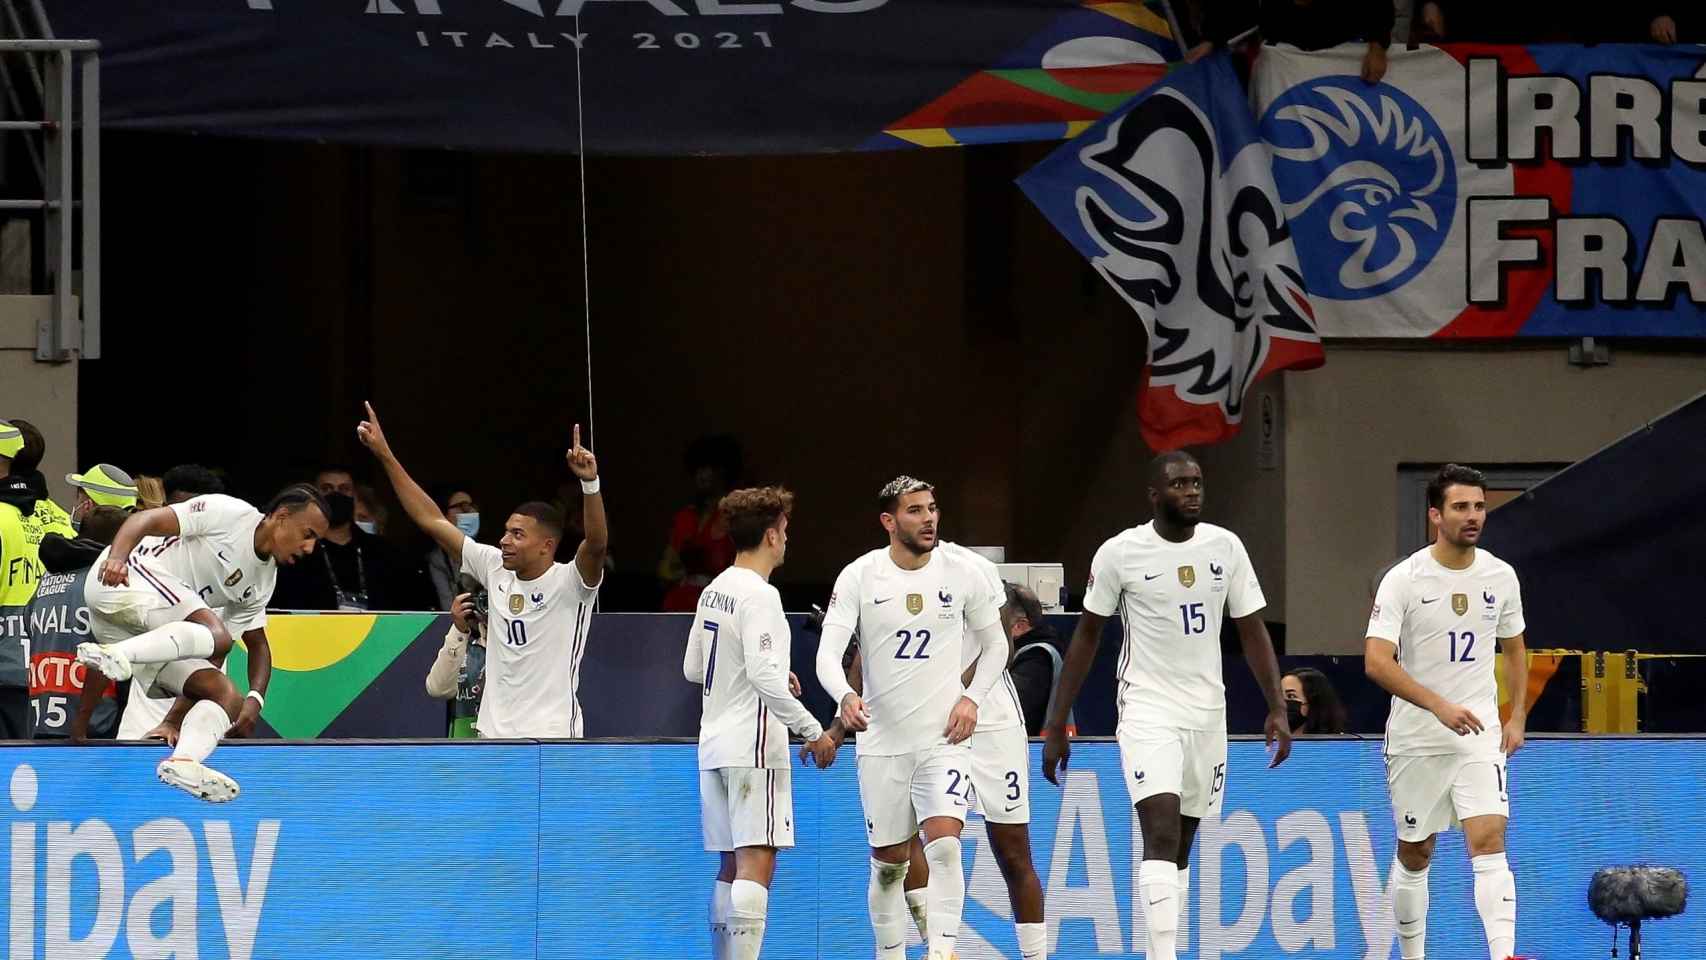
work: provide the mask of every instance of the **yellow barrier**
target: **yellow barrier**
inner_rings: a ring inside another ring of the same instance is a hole
[[[1580,658],[1582,733],[1635,733],[1640,731],[1640,703],[1648,689],[1638,670],[1639,661],[1650,659],[1688,659],[1706,656],[1701,654],[1646,654],[1631,650],[1616,652],[1549,649],[1526,651],[1529,671],[1525,702],[1532,707],[1565,658]],[[1498,683],[1501,721],[1509,719],[1511,695],[1506,683],[1503,657],[1494,663]]]

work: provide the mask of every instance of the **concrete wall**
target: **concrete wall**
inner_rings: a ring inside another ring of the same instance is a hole
[[[1318,371],[1286,375],[1285,587],[1289,653],[1354,653],[1362,649],[1367,613],[1367,582],[1374,572],[1397,555],[1397,466],[1403,462],[1523,463],[1577,461],[1706,389],[1706,357],[1698,352],[1659,352],[1617,347],[1610,367],[1580,369],[1566,364],[1565,347],[1455,348],[1432,345],[1410,349],[1342,344],[1330,345],[1328,363]],[[1619,493],[1639,497],[1638,483]]]
[[[52,302],[50,297],[0,295],[0,420],[15,417],[29,420],[43,432],[47,448],[42,468],[54,499],[69,508],[71,488],[63,482],[65,474],[81,469],[77,464],[78,364],[46,364],[35,361],[38,322],[50,312]]]

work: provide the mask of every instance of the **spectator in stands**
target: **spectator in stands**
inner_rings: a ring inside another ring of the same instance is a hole
[[[355,480],[348,468],[328,465],[317,473],[315,483],[330,508],[328,532],[312,555],[295,564],[280,568],[273,600],[274,607],[288,610],[351,611],[424,610],[431,599],[426,594],[426,582],[399,551],[387,541],[355,527]]]
[[[1261,0],[1258,10],[1252,12],[1250,3],[1206,3],[1202,15],[1204,40],[1186,53],[1185,59],[1192,63],[1256,25],[1265,43],[1286,44],[1304,50],[1317,50],[1357,41],[1367,43],[1359,72],[1364,81],[1377,84],[1385,75],[1394,19],[1393,0]]]
[[[137,509],[154,509],[166,504],[164,485],[161,478],[145,475],[136,475],[137,493]]]
[[[0,739],[29,739],[32,733],[24,632],[27,610],[43,572],[38,547],[48,533],[76,536],[68,513],[48,497],[45,479],[38,468],[46,450],[43,435],[26,420],[0,421]]]
[[[138,501],[138,490],[136,482],[128,473],[112,464],[99,464],[82,474],[67,474],[65,480],[75,491],[75,501],[70,511],[71,521],[75,528],[90,509],[98,505],[114,506],[126,511],[134,511]]]
[[[446,518],[468,537],[480,542],[482,520],[479,506],[470,492],[463,487],[443,486],[434,490],[433,499]],[[426,568],[434,594],[436,610],[452,610],[458,571],[445,551],[435,546],[426,554]]]
[[[98,505],[84,512],[75,540],[49,533],[40,544],[40,558],[46,572],[28,609],[29,646],[32,664],[29,673],[29,693],[34,705],[34,737],[38,739],[114,739],[131,684],[116,684],[97,672],[91,673],[77,660],[76,645],[91,639],[84,587],[88,569],[111,542],[127,517],[127,511],[114,505]],[[84,684],[93,679],[103,689],[99,699],[83,700]]]
[[[1638,6],[1636,16],[1636,30],[1632,32],[1635,42],[1649,42],[1669,45],[1680,42],[1681,34],[1678,21],[1674,12],[1680,6],[1673,0],[1665,2],[1648,2]]]
[[[472,577],[462,576],[459,583],[464,591],[455,598],[450,608],[453,622],[426,679],[426,690],[429,696],[451,701],[449,738],[477,738],[476,723],[485,680],[484,669],[486,649],[487,594]]]
[[[1593,31],[1575,37],[1570,28],[1571,21],[1560,15],[1558,7],[1535,0],[1473,0],[1415,0],[1413,8],[1411,42],[1469,42],[1507,44],[1554,42],[1596,42],[1601,39],[1615,39],[1615,30],[1606,31],[1603,20],[1595,17],[1572,18],[1582,30]]]
[[[161,479],[166,505],[172,505],[206,494],[222,494],[226,492],[225,483],[215,471],[199,464],[183,464],[170,468]]]
[[[1022,709],[1028,736],[1039,736],[1045,719],[1049,698],[1056,681],[1053,658],[1045,650],[1034,649],[1017,653],[1009,670]],[[1041,643],[1050,646],[1064,656],[1066,647],[1054,629],[1047,623],[1039,600],[1028,587],[1007,583],[1005,604],[1002,615],[1012,650],[1017,651],[1032,644]]]
[[[1343,734],[1347,726],[1347,712],[1331,681],[1319,670],[1307,667],[1300,667],[1287,672],[1282,678],[1282,687],[1292,733]]]
[[[359,483],[356,487],[354,510],[354,523],[359,530],[371,535],[384,535],[388,513],[371,485]]]
[[[739,443],[727,435],[700,437],[689,446],[685,459],[685,468],[692,479],[695,502],[681,508],[673,517],[668,545],[659,566],[659,577],[666,589],[662,609],[666,611],[691,612],[696,608],[699,593],[718,574],[732,563],[736,550],[717,504],[732,489],[743,468]]]

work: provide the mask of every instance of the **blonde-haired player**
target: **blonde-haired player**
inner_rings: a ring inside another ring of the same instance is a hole
[[[1402,960],[1421,960],[1425,952],[1428,871],[1438,832],[1461,823],[1472,865],[1474,898],[1493,960],[1511,957],[1515,950],[1516,890],[1504,849],[1510,802],[1507,760],[1525,741],[1527,664],[1520,587],[1513,567],[1476,546],[1486,518],[1485,478],[1476,470],[1448,463],[1428,485],[1429,516],[1440,532],[1435,542],[1396,564],[1382,578],[1369,621],[1365,658],[1366,674],[1393,695],[1385,742],[1387,773],[1399,843],[1390,886]],[[1510,719],[1500,728],[1494,660],[1502,651],[1509,688],[1515,691]]]
[[[890,543],[851,562],[838,576],[824,624],[816,664],[819,681],[840,706],[840,719],[847,728],[859,733],[857,756],[860,794],[872,853],[868,904],[879,960],[903,960],[907,911],[903,890],[911,837],[922,831],[929,870],[926,899],[929,958],[943,960],[953,955],[964,906],[965,881],[960,842],[971,785],[969,739],[977,727],[980,706],[1006,669],[1008,642],[999,624],[1002,599],[979,572],[962,558],[936,551],[939,513],[931,484],[904,475],[887,484],[879,494],[880,519]],[[860,633],[864,696],[854,692],[842,670],[842,657],[856,627]],[[974,641],[981,650],[970,684],[961,683],[962,645]]]
[[[798,699],[798,681],[790,672],[790,633],[778,592],[768,578],[784,562],[793,494],[775,486],[734,490],[718,504],[737,551],[735,562],[703,588],[682,664],[686,679],[702,685],[702,716],[698,751],[704,847],[721,855],[710,911],[714,956],[734,960],[754,960],[759,956],[766,924],[768,896],[778,849],[794,846],[788,730],[800,733],[823,766],[830,762],[837,746]]]

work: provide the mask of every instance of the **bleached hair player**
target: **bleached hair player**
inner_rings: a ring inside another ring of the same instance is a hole
[[[1044,775],[1053,783],[1070,758],[1065,719],[1089,671],[1107,618],[1118,612],[1126,628],[1118,668],[1118,738],[1124,779],[1138,817],[1144,854],[1137,879],[1149,941],[1148,960],[1175,960],[1179,911],[1188,890],[1189,856],[1202,817],[1217,816],[1224,800],[1228,748],[1220,634],[1224,616],[1233,617],[1246,660],[1267,701],[1265,730],[1273,767],[1288,758],[1291,738],[1276,658],[1261,615],[1265,600],[1243,543],[1233,532],[1201,521],[1204,487],[1201,466],[1186,453],[1175,451],[1158,456],[1151,464],[1147,491],[1154,519],[1109,538],[1092,557],[1090,582],[1048,719],[1044,755]]]
[[[962,559],[936,552],[939,512],[931,484],[904,475],[887,484],[879,494],[879,520],[888,535],[888,545],[861,556],[840,571],[826,616],[816,664],[819,681],[837,703],[842,724],[860,734],[856,750],[860,794],[872,856],[867,899],[879,960],[904,960],[906,907],[903,890],[909,840],[921,830],[929,869],[926,900],[929,960],[946,960],[953,955],[964,905],[965,883],[960,842],[971,787],[969,739],[977,727],[979,710],[1006,668],[1008,642],[999,625],[1002,599],[979,572]],[[854,692],[842,670],[842,657],[856,628],[860,632],[864,696]],[[962,647],[970,641],[980,648],[971,683],[961,682]]]
[[[788,730],[798,732],[821,762],[830,763],[837,746],[799,700],[800,684],[790,670],[791,637],[778,592],[768,579],[784,561],[793,495],[779,486],[738,489],[723,497],[718,506],[737,552],[734,562],[701,591],[682,666],[685,678],[702,686],[702,708],[698,752],[704,847],[719,854],[719,866],[709,912],[715,958],[754,960],[760,955],[767,920],[768,894],[779,849],[795,845]]]
[[[282,490],[261,512],[238,498],[214,494],[132,514],[90,569],[85,587],[94,641],[78,645],[78,661],[116,681],[132,680],[134,696],[178,697],[158,731],[174,749],[157,767],[158,778],[201,799],[220,803],[237,797],[238,783],[203,763],[227,731],[247,737],[261,714],[272,669],[265,616],[277,579],[277,564],[290,564],[311,553],[328,528],[328,509],[316,489],[300,484]],[[233,635],[241,636],[247,649],[250,690],[241,696],[220,666],[233,645]],[[83,700],[99,697],[103,684],[85,683]]]
[[[584,735],[584,717],[578,702],[579,675],[609,543],[597,459],[581,445],[580,426],[575,424],[566,458],[570,472],[581,482],[585,532],[572,564],[555,563],[555,554],[564,534],[564,519],[557,507],[539,501],[520,504],[506,519],[499,548],[477,543],[446,518],[431,497],[411,478],[393,452],[370,403],[356,433],[383,466],[407,515],[461,568],[483,586],[490,596],[485,688],[475,726],[480,737],[498,739],[577,738]]]
[[[1519,582],[1513,567],[1476,545],[1486,522],[1485,479],[1479,471],[1449,463],[1428,484],[1429,519],[1439,532],[1433,543],[1393,566],[1380,581],[1366,637],[1365,672],[1393,696],[1385,738],[1386,770],[1398,840],[1390,887],[1402,960],[1422,960],[1425,950],[1429,868],[1438,832],[1461,824],[1471,860],[1474,897],[1492,960],[1505,960],[1515,953],[1517,888],[1506,857],[1505,833],[1509,815],[1508,758],[1522,746],[1525,734],[1527,673],[1525,627]],[[1494,659],[1503,654],[1508,688],[1516,692],[1508,721],[1500,723]]]

